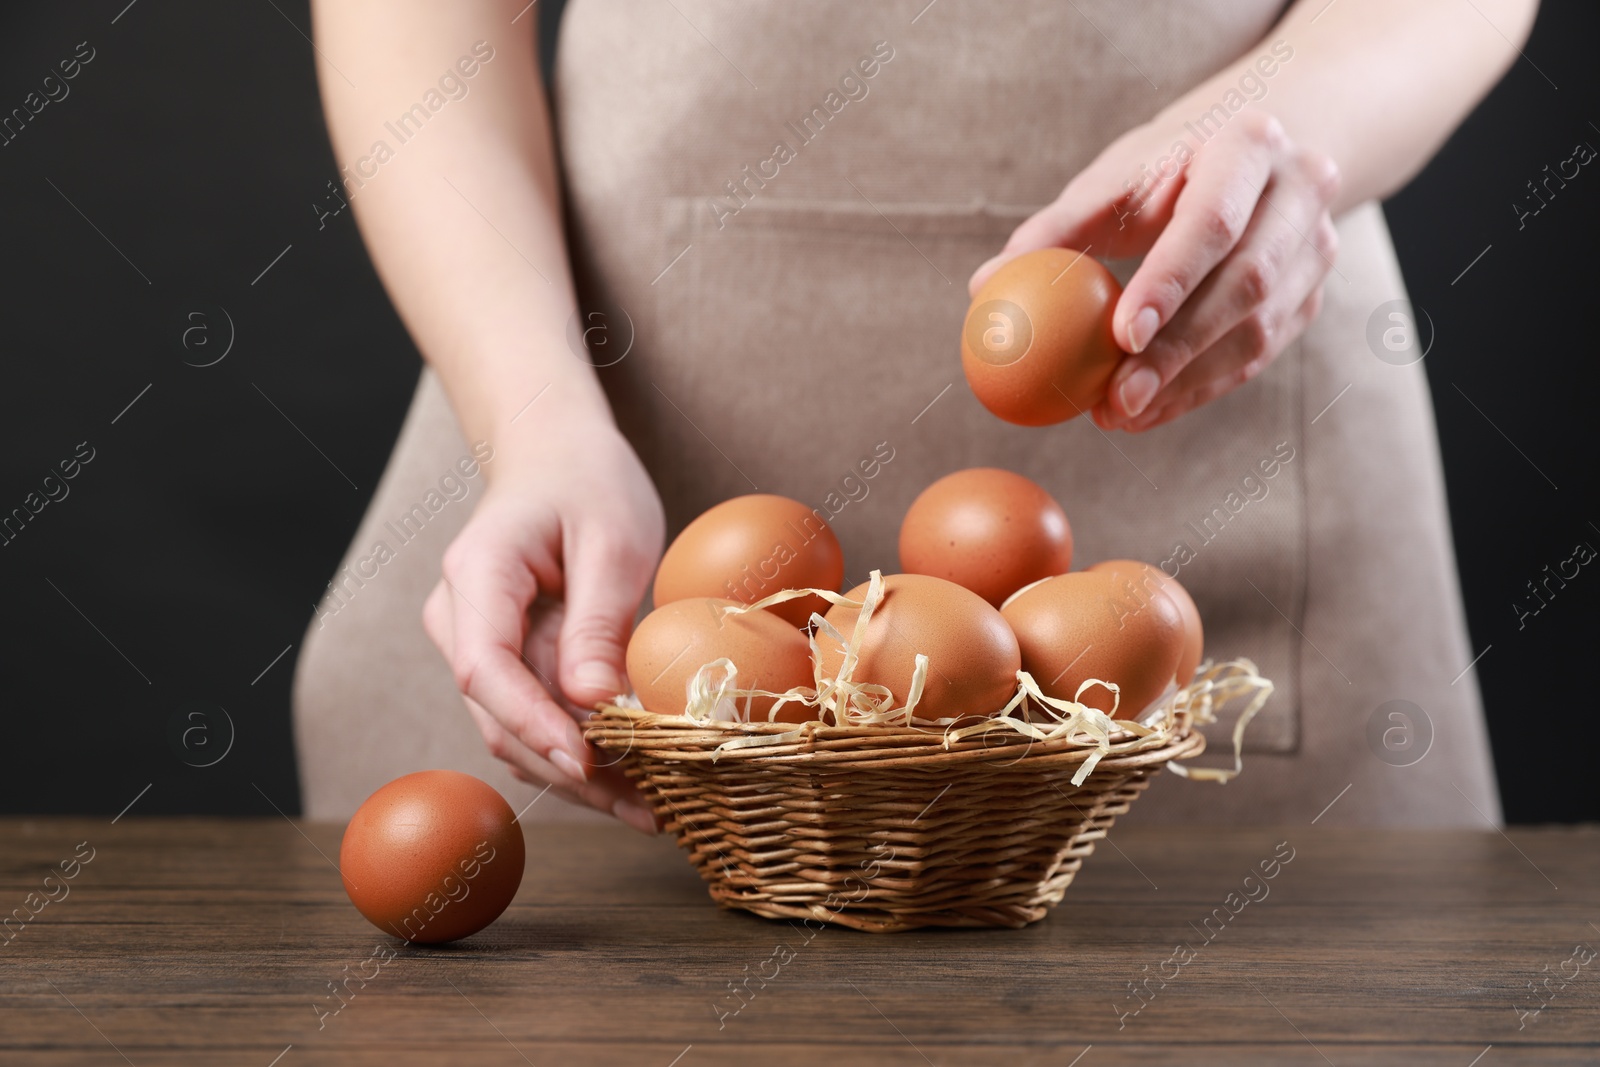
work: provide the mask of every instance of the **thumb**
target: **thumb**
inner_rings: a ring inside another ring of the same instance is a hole
[[[654,568],[648,555],[610,529],[570,539],[566,567],[565,614],[559,639],[558,656],[561,689],[571,703],[585,709],[623,693],[625,653],[633,622]]]
[[[1014,230],[1002,251],[979,266],[969,281],[969,295],[974,296],[986,281],[1005,263],[1023,254],[1041,249],[1063,247],[1085,250],[1092,242],[1096,231],[1103,228],[1104,216],[1111,208],[1105,204],[1091,209],[1084,205],[1082,197],[1074,194],[1070,185],[1056,200],[1024,221]]]

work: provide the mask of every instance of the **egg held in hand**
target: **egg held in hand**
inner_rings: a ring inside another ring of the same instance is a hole
[[[1203,625],[1197,606],[1188,592],[1179,582],[1153,565],[1133,560],[1117,559],[1098,562],[1087,569],[1093,572],[1107,571],[1114,574],[1124,583],[1123,590],[1128,598],[1140,602],[1159,591],[1166,594],[1174,603],[1183,618],[1184,644],[1176,670],[1176,681],[1181,687],[1191,682],[1203,657]]]
[[[912,714],[924,720],[990,715],[1000,710],[1015,694],[1021,658],[1016,637],[996,609],[974,593],[942,578],[900,573],[883,578],[883,597],[868,619],[851,682],[884,686],[892,693],[895,709],[903,706],[909,698],[917,654],[929,659],[924,691]],[[846,653],[843,645],[825,632],[819,632],[816,641],[823,677],[836,679]],[[848,641],[853,636],[861,608],[854,605],[834,605],[823,618]],[[864,602],[870,583],[864,583],[845,594],[851,601]]]
[[[694,597],[677,600],[655,609],[637,626],[626,651],[626,669],[636,694],[645,710],[665,715],[684,715],[687,705],[689,684],[701,667],[726,657],[736,667],[735,688],[783,693],[798,687],[810,688],[815,680],[807,634],[773,613],[762,610],[729,613],[724,610],[738,605],[724,598]],[[801,722],[818,718],[814,708],[790,701],[777,709],[777,721]],[[767,721],[776,701],[773,697],[749,696],[747,721]],[[739,697],[740,710],[745,711],[746,700]]]
[[[690,597],[719,597],[750,604],[787,589],[821,588],[836,592],[843,578],[843,556],[837,537],[818,512],[797,501],[772,494],[751,494],[730,499],[707,510],[682,530],[666,550],[657,570],[652,596],[656,607]],[[812,613],[826,612],[829,603],[813,594],[774,605],[766,610],[796,626],[805,626]]]
[[[1123,355],[1112,336],[1112,313],[1121,294],[1121,285],[1099,261],[1071,249],[1049,248],[1026,253],[1003,264],[982,286],[969,307],[961,338],[962,365],[971,390],[989,411],[1005,421],[1024,426],[1041,426],[1063,422],[1089,410],[1105,398],[1112,373]]]
[[[384,932],[417,943],[441,943],[467,937],[494,922],[514,898],[525,869],[525,848],[521,828],[508,804],[493,787],[471,775],[449,770],[428,770],[405,775],[378,789],[357,809],[346,828],[340,847],[339,867],[346,892],[362,915]]]
[[[1040,579],[1069,571],[1074,543],[1066,512],[1044,488],[1020,474],[992,468],[975,468],[952,473],[934,482],[917,497],[903,520],[898,543],[902,571],[944,578],[974,592],[996,607],[1015,590]]]
[[[1159,697],[1173,677],[1184,645],[1183,619],[1176,605],[1164,594],[1156,593],[1139,602],[1129,597],[1115,573],[1084,571],[1048,578],[1018,592],[1002,607],[1002,615],[1017,637],[1023,665],[1047,696],[1079,702],[1110,714],[1114,705],[1111,692],[1101,686],[1091,686],[1078,695],[1078,688],[1089,678],[1116,684],[1120,690],[1114,718],[1134,718]]]

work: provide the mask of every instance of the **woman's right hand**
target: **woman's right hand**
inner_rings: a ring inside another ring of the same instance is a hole
[[[522,781],[547,784],[567,798],[613,814],[644,832],[655,832],[655,821],[612,756],[585,743],[579,726],[596,703],[625,692],[624,657],[633,622],[664,545],[664,518],[659,496],[630,445],[611,423],[590,417],[566,424],[555,419],[500,445],[484,468],[490,485],[472,517],[444,554],[442,578],[423,607],[424,628],[451,666],[457,684],[489,748]]]

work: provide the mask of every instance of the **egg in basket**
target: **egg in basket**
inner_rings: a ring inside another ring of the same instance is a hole
[[[692,522],[666,550],[655,581],[655,609],[636,629],[626,655],[633,691],[602,707],[585,727],[588,738],[627,769],[658,819],[688,853],[718,903],[763,915],[887,932],[927,926],[1021,926],[1042,918],[1110,827],[1160,769],[1223,781],[1238,772],[1242,731],[1273,689],[1248,660],[1204,662],[1200,613],[1178,582],[1150,565],[1118,559],[1071,572],[1072,534],[1064,510],[1042,487],[1011,471],[973,468],[940,479],[916,499],[899,537],[902,574],[880,574],[841,595],[843,553],[821,513],[784,497],[760,494],[727,500]],[[1204,750],[1199,725],[1239,701],[1233,769],[1185,770],[1178,762]]]

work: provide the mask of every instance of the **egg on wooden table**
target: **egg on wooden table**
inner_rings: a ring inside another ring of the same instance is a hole
[[[357,909],[380,930],[416,943],[442,943],[466,937],[491,924],[513,900],[524,874],[525,848],[521,827],[506,801],[494,788],[474,776],[452,770],[425,770],[402,776],[377,790],[358,808],[347,826],[341,843],[339,867],[346,892]]]
[[[1177,607],[1183,619],[1184,639],[1183,650],[1176,669],[1176,679],[1180,687],[1192,681],[1203,656],[1203,625],[1197,606],[1188,592],[1177,580],[1153,565],[1134,560],[1117,559],[1098,562],[1087,569],[1092,572],[1106,571],[1115,574],[1124,584],[1124,590],[1130,598],[1141,601],[1158,592],[1167,594]]]
[[[1073,547],[1072,531],[1064,510],[1044,488],[1020,474],[993,468],[975,468],[954,472],[934,482],[916,498],[902,521],[899,540],[901,570],[943,578],[969,589],[996,607],[1013,592],[1034,581],[1070,571]]]
[[[1024,669],[1032,675],[1047,696],[1077,701],[1110,714],[1113,706],[1111,692],[1096,685],[1077,695],[1079,686],[1089,678],[1114,683],[1121,688],[1115,718],[1134,718],[1158,698],[1173,678],[1184,643],[1183,617],[1171,599],[1157,592],[1140,603],[1130,599],[1115,573],[1083,571],[1048,578],[1016,592],[1000,609],[1017,637]]]
[[[893,695],[895,707],[903,706],[909,695],[917,653],[928,655],[929,665],[923,695],[913,713],[919,719],[957,718],[989,715],[999,710],[1014,696],[1021,659],[1016,637],[996,609],[972,591],[938,577],[900,573],[883,578],[883,597],[868,621],[851,681],[885,686]],[[816,637],[823,677],[837,677],[846,650],[824,631]],[[852,637],[861,608],[853,605],[834,605],[823,618],[848,640]],[[863,601],[870,585],[866,582],[845,594],[851,601]]]
[[[1123,355],[1112,335],[1112,312],[1121,294],[1121,285],[1099,261],[1071,249],[1051,248],[1029,252],[1004,263],[982,286],[969,307],[961,338],[963,370],[974,393],[988,410],[1005,421],[1026,426],[1042,426],[1066,421],[1092,408],[1105,398],[1111,375]]]
[[[654,604],[659,607],[677,600],[694,597],[722,597],[749,604],[786,589],[819,588],[837,591],[843,577],[843,554],[836,535],[817,512],[803,503],[774,494],[751,494],[730,499],[707,510],[682,530],[668,547],[658,567],[653,590]],[[829,603],[816,596],[804,596],[765,609],[797,626],[805,626],[813,612],[826,612]]]
[[[725,657],[736,666],[735,687],[780,693],[814,684],[810,647],[805,632],[775,614],[762,610],[727,613],[724,609],[738,605],[725,598],[692,597],[673,601],[655,609],[637,626],[626,651],[626,669],[637,696],[646,710],[665,715],[685,714],[689,683],[702,666]],[[776,701],[767,697],[752,697],[739,703],[748,721],[768,721]],[[818,717],[813,707],[791,702],[777,709],[777,721],[801,722]]]

